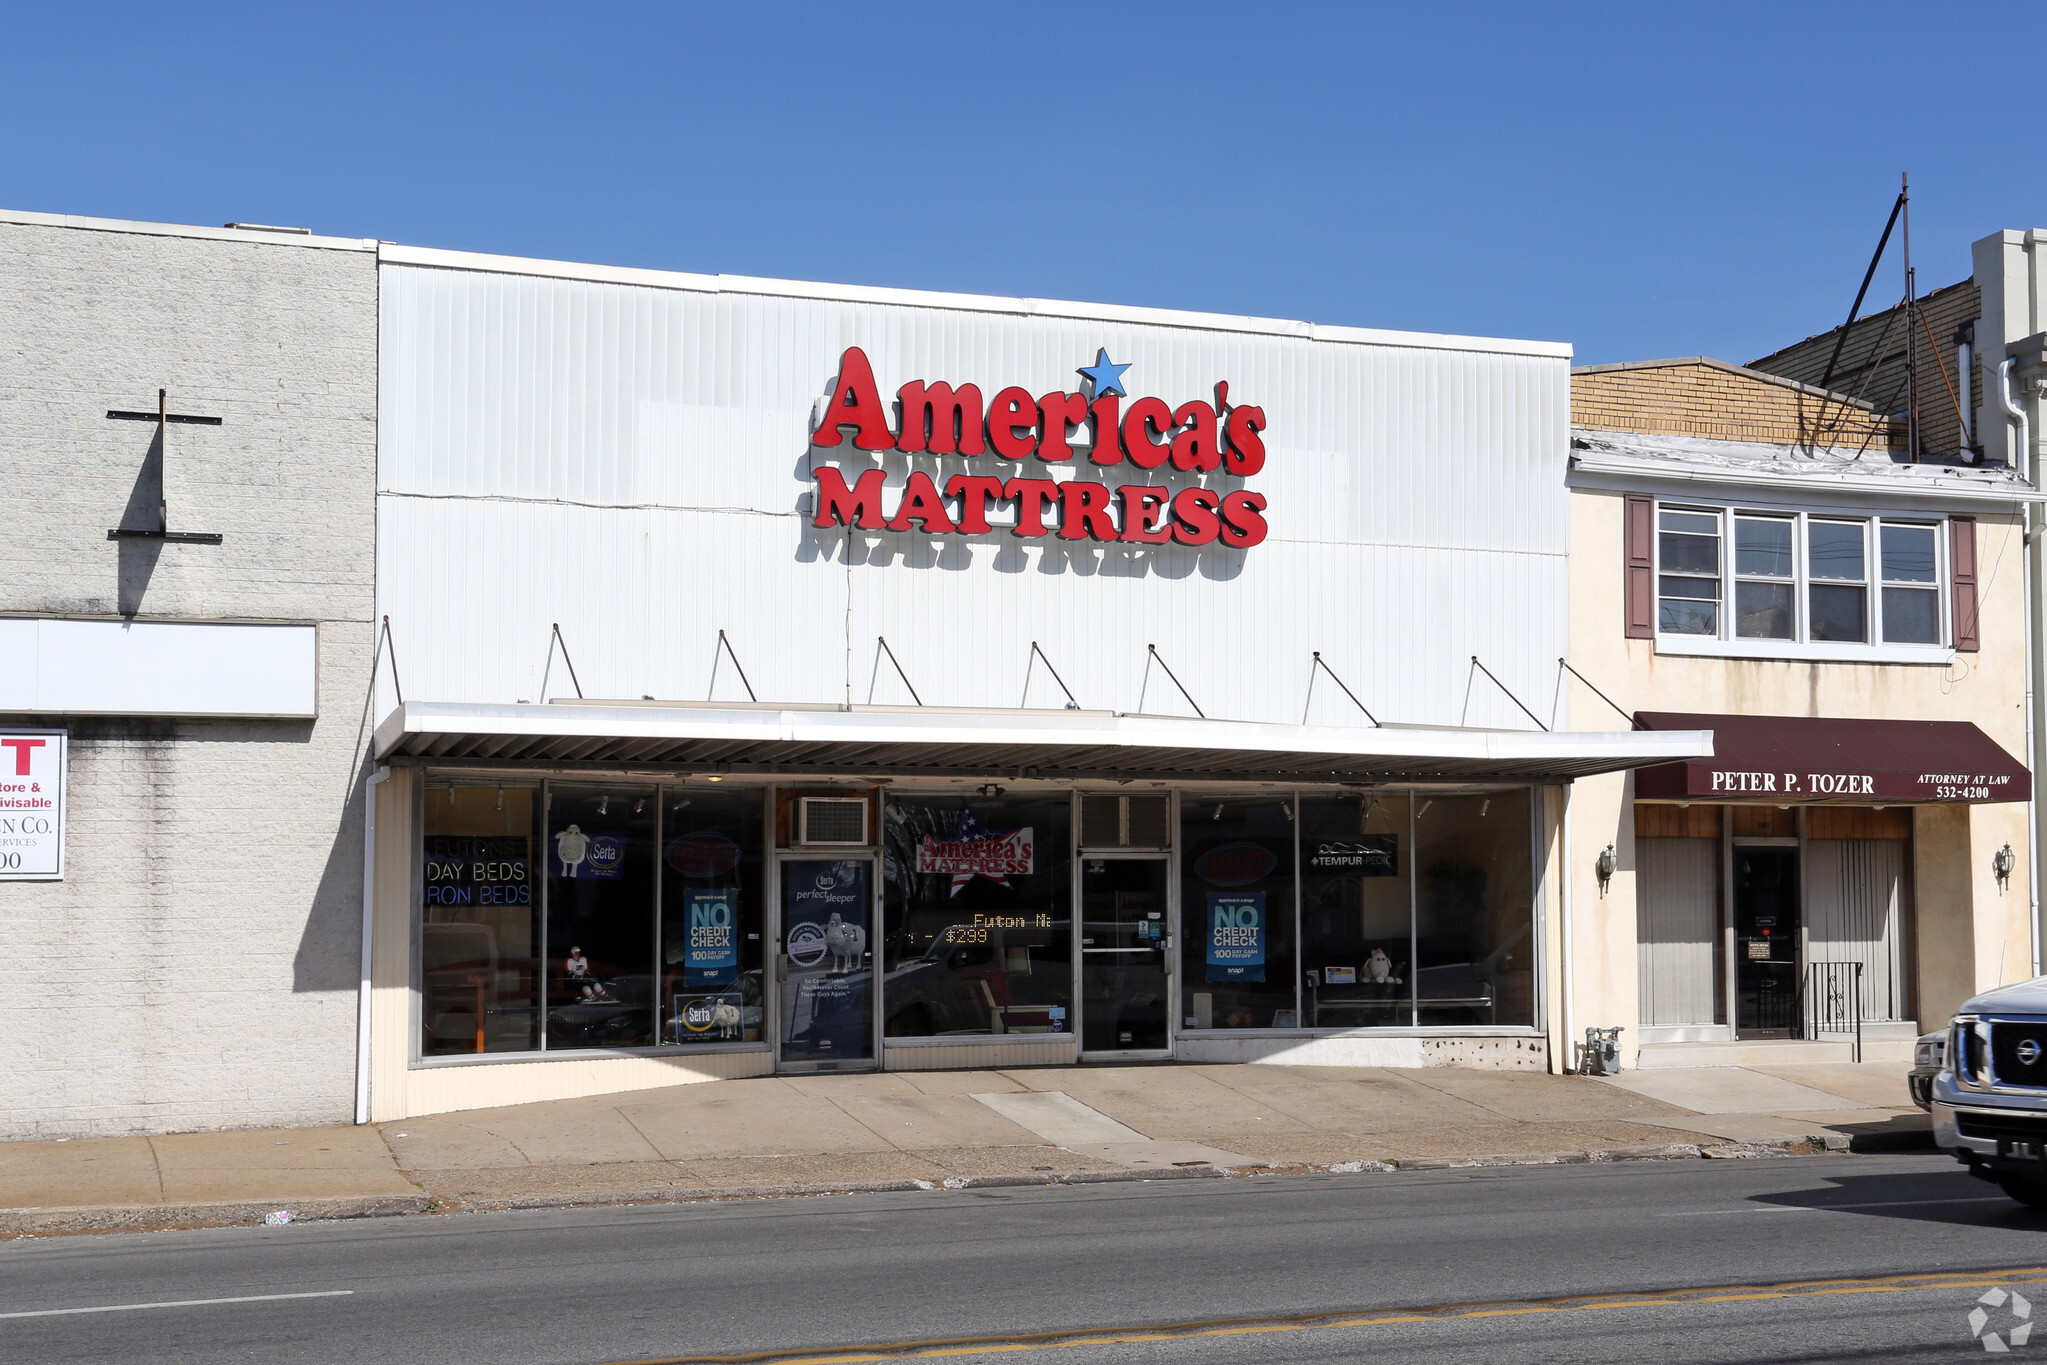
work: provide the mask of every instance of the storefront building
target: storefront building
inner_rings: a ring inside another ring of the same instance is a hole
[[[1,1009],[18,1049],[0,1077],[0,1136],[57,1136],[377,1119],[772,1073],[1170,1060],[1570,1068],[1586,1025],[1624,1025],[1666,1047],[1742,1037],[1740,971],[1726,940],[1662,952],[1654,844],[1720,839],[1719,888],[1744,840],[1792,840],[1803,882],[1829,857],[1903,902],[1888,936],[1799,958],[1895,962],[1881,997],[1899,1029],[2030,965],[2024,796],[2023,619],[2007,568],[2019,482],[1993,469],[1856,475],[1756,469],[1682,451],[1593,448],[1625,424],[1577,432],[1568,346],[1065,303],[928,294],[515,260],[298,234],[1,214],[0,286],[27,342],[0,361],[0,458],[31,513],[1,536],[0,837]],[[1862,591],[1873,635],[1760,646],[1729,624],[1717,651],[1686,648],[1720,600],[1672,581],[1673,630],[1641,636],[1618,613],[1645,560],[1622,530],[1644,498],[1667,532],[1742,544],[1749,520],[1862,525],[1862,580],[1750,575],[1796,595]],[[1760,741],[1730,720],[1759,715],[1965,724],[1983,739],[1933,795],[1839,785],[1903,769],[1830,767],[1822,805],[1709,785]]]
[[[1568,779],[1709,750],[1704,734],[1544,731],[1519,706],[1552,679],[1565,636],[1567,348],[1074,305],[621,271],[386,247],[382,253],[378,616],[390,633],[376,683],[373,987],[365,1110],[380,1117],[769,1072],[1038,1065],[1137,1059],[1551,1065],[1557,818]]]
[[[1572,383],[1572,662],[1579,699],[1648,730],[1712,729],[1713,755],[1575,783],[1570,798],[1579,904],[1570,1027],[1622,1027],[1626,1063],[1647,1066],[1850,1058],[1903,1058],[1920,1028],[1935,1028],[1971,993],[2038,973],[2029,813],[2027,653],[2023,509],[2037,495],[2010,465],[1947,456],[1905,460],[1902,424],[1856,400],[1774,375],[1697,358],[1577,370]]]

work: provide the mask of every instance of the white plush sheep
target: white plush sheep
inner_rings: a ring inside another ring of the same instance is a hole
[[[830,970],[834,972],[849,972],[857,969],[864,959],[866,938],[865,930],[860,926],[843,922],[839,913],[833,912],[824,928],[824,941],[831,958]]]
[[[741,1014],[739,1007],[728,1001],[721,1001],[713,1008],[711,1020],[720,1040],[737,1038],[740,1032]]]

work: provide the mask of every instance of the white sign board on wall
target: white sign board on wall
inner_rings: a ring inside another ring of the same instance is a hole
[[[67,772],[67,732],[60,730],[0,730],[0,880],[58,880],[64,876],[65,779]]]

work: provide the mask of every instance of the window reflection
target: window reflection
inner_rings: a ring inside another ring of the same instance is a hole
[[[663,795],[661,987],[658,1000],[660,1042],[679,1045],[762,1040],[765,1036],[762,972],[764,883],[763,868],[763,795],[757,791],[666,790]]]
[[[420,939],[422,1056],[529,1050],[536,1046],[539,1016],[538,932],[540,907],[534,860],[538,839],[539,785],[428,781],[425,792]]]
[[[1303,999],[1307,1025],[1326,1029],[1412,1025],[1412,864],[1408,797],[1400,794],[1359,794],[1330,797],[1303,797],[1301,808]]]
[[[1181,967],[1184,1028],[1292,1028],[1300,1026],[1295,991],[1294,879],[1294,799],[1292,795],[1223,796],[1188,793],[1181,803]]]
[[[658,802],[653,787],[557,783],[549,785],[545,856],[548,872],[546,999],[546,1043],[549,1048],[625,1047],[651,1044],[655,1037],[654,842]]]
[[[1069,796],[892,795],[885,804],[883,982],[886,1038],[956,1034],[1061,1033],[1072,1030],[1071,801]]]
[[[1420,797],[1416,809],[1416,990],[1421,1025],[1530,1025],[1534,1021],[1532,818],[1530,789],[1517,788],[1482,794]]]

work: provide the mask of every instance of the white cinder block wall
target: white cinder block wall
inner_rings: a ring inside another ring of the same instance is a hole
[[[318,622],[320,718],[312,722],[0,715],[0,725],[69,728],[71,739],[67,879],[0,886],[0,1139],[349,1121],[352,1115],[361,899],[362,774],[372,645],[377,300],[375,244],[0,214],[0,480],[11,515],[0,517],[0,615]],[[222,532],[222,546],[107,540],[109,527],[153,524],[153,425],[107,419],[107,409],[153,409],[158,387],[169,388],[172,410],[223,416],[222,427],[172,426],[168,489],[172,529]]]

